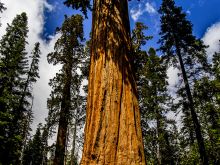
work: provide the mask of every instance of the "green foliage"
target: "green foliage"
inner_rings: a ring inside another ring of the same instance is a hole
[[[24,165],[28,165],[32,164],[33,165],[37,165],[42,164],[43,158],[43,141],[42,143],[43,138],[41,134],[41,125],[39,125],[34,136],[32,140],[30,140],[25,148],[24,153],[23,160],[22,164]]]
[[[133,58],[133,67],[135,71],[136,75],[138,89],[141,84],[142,86],[141,82],[142,82],[140,78],[141,78],[140,72],[141,72],[147,60],[147,56],[146,51],[143,51],[142,48],[146,43],[148,40],[152,39],[152,36],[145,36],[144,32],[148,29],[148,27],[144,25],[144,24],[140,22],[136,22],[135,27],[132,31],[132,35],[131,39],[132,43],[133,53],[136,55]],[[139,96],[140,94],[141,90],[140,92],[139,90]]]
[[[204,73],[209,69],[205,49],[206,47],[201,40],[197,39],[192,34],[192,25],[186,18],[186,14],[182,12],[182,8],[175,6],[175,2],[172,0],[163,0],[162,4],[159,11],[161,15],[161,33],[160,31],[161,38],[158,42],[161,44],[160,49],[164,54],[162,58],[166,61],[167,64],[173,64],[173,66],[180,68],[182,72],[181,76],[184,83],[178,92],[179,102],[177,108],[182,109],[183,117],[182,122],[183,120],[182,135],[186,141],[186,137],[189,139],[187,144],[185,144],[185,150],[188,147],[192,148],[194,145],[194,139],[197,139],[198,148],[201,158],[201,162],[208,165],[208,158],[206,154],[204,139],[202,134],[201,123],[199,116],[199,112],[196,104],[195,103],[196,98],[193,95],[193,87],[194,81],[202,77]]]
[[[141,109],[142,119],[142,126],[144,126],[143,131],[145,144],[145,148],[147,156],[151,159],[152,163],[157,164],[172,164],[178,159],[177,150],[175,145],[176,139],[172,140],[172,136],[174,136],[174,132],[169,128],[176,123],[172,120],[167,118],[168,113],[171,113],[172,109],[171,102],[172,104],[172,100],[168,93],[167,88],[168,84],[166,80],[167,77],[166,72],[166,68],[163,63],[161,58],[157,56],[155,50],[151,48],[148,53],[148,60],[143,70],[142,78],[144,82],[142,86],[142,97],[143,97]],[[171,139],[173,142],[171,144]]]
[[[22,150],[27,140],[28,132],[30,129],[30,124],[32,121],[32,104],[33,100],[32,93],[32,86],[33,84],[39,76],[38,73],[38,66],[40,50],[39,49],[39,43],[35,45],[35,49],[32,53],[31,57],[32,61],[30,67],[28,65],[28,60],[27,53],[25,49],[27,43],[26,39],[28,31],[27,24],[27,17],[25,13],[16,16],[11,25],[6,28],[6,34],[2,38],[0,42],[0,111],[0,120],[1,140],[0,159],[3,164],[19,164],[21,157]]]
[[[30,57],[32,60],[28,74],[29,80],[29,81],[33,83],[37,81],[37,78],[40,78],[39,73],[39,60],[41,52],[40,49],[40,43],[38,42],[34,44],[36,45],[35,46]]]
[[[159,41],[160,45],[161,43],[160,50],[164,53],[163,58],[168,61],[172,61],[175,67],[176,65],[177,67],[177,58],[176,60],[177,54],[177,49],[180,49],[180,51],[182,58],[186,61],[183,63],[200,63],[204,66],[207,65],[206,56],[204,52],[204,48],[206,48],[206,47],[201,40],[194,38],[196,37],[192,35],[192,24],[186,18],[186,14],[182,12],[182,8],[180,7],[175,6],[175,2],[172,0],[163,0],[163,2],[160,8],[159,12],[161,15],[161,30],[160,32],[161,38]]]
[[[220,54],[216,53],[213,56],[213,62],[212,66],[208,71],[209,74],[207,74],[201,78],[195,81],[194,88],[194,94],[196,107],[201,115],[200,116],[200,120],[202,121],[203,131],[205,133],[206,137],[206,146],[208,151],[208,155],[210,158],[210,163],[213,164],[219,164],[220,160],[220,154],[219,156],[220,150],[220,109],[219,98],[220,89],[217,84],[218,84],[219,80],[219,55]]]
[[[136,76],[139,95],[139,101],[141,113],[141,118],[143,134],[145,151],[147,162],[151,164],[172,164],[178,158],[177,154],[177,150],[175,145],[177,142],[174,131],[168,127],[175,127],[175,121],[167,119],[167,113],[172,110],[171,104],[172,100],[168,93],[167,88],[168,84],[166,80],[167,78],[166,71],[166,67],[163,63],[162,59],[157,55],[156,56],[156,51],[152,48],[147,52],[142,50],[142,48],[146,43],[147,41],[153,37],[149,36],[145,36],[144,31],[148,28],[138,21],[135,28],[132,32],[132,43],[134,55],[134,67],[136,72]]]
[[[90,0],[66,0],[64,3],[66,6],[71,7],[74,9],[78,10],[79,8],[81,11],[85,16],[86,18],[87,16],[87,11],[92,9],[90,4]]]
[[[61,103],[63,95],[63,90],[66,79],[67,79],[71,78],[72,89],[72,93],[76,92],[76,90],[79,90],[79,84],[77,83],[81,83],[80,77],[76,71],[80,66],[79,65],[83,55],[82,53],[83,51],[83,45],[79,44],[79,40],[83,41],[84,40],[83,35],[83,27],[82,23],[83,19],[80,15],[76,15],[69,18],[66,17],[66,19],[63,24],[59,31],[62,35],[61,36],[57,41],[54,48],[55,52],[48,54],[48,61],[49,63],[53,63],[55,65],[59,63],[64,65],[63,66],[59,73],[56,73],[56,76],[52,79],[50,80],[49,84],[52,88],[53,89],[51,93],[50,98],[47,102],[49,111],[48,118],[48,123],[52,123],[49,125],[55,125],[58,121],[59,115],[56,113],[59,113]],[[71,77],[66,77],[65,72],[65,68],[69,62],[72,66],[71,70],[72,79]]]
[[[84,48],[81,42],[84,41],[83,32],[83,17],[79,15],[74,15],[70,17],[65,16],[65,20],[61,28],[57,29],[61,36],[57,41],[54,48],[54,52],[48,54],[48,62],[57,65],[58,63],[62,65],[62,69],[56,75],[52,80],[51,78],[49,85],[53,88],[49,99],[48,100],[48,106],[49,112],[47,120],[47,125],[48,135],[55,129],[58,123],[58,132],[57,138],[61,138],[66,139],[63,144],[56,144],[56,150],[55,159],[63,159],[60,155],[64,155],[65,150],[60,149],[66,146],[66,141],[68,137],[67,130],[72,128],[77,130],[82,128],[85,118],[85,97],[80,95],[80,89],[82,82],[84,76],[80,73],[80,69],[84,68],[83,63],[86,64],[84,52]],[[76,131],[73,131],[73,137],[74,149],[78,137],[76,137]],[[63,129],[62,130],[66,133],[63,136],[59,135],[59,130]],[[87,70],[83,69],[83,73]],[[57,157],[60,156],[60,158]]]
[[[164,53],[163,58],[165,59],[169,62],[170,61],[172,61],[174,66],[177,66],[177,49],[180,49],[180,51],[182,58],[186,61],[183,63],[190,63],[194,62],[200,63],[204,66],[207,65],[206,56],[204,52],[204,48],[206,48],[206,47],[201,40],[194,38],[196,37],[192,35],[192,24],[186,18],[186,14],[182,12],[182,8],[180,7],[175,6],[175,2],[172,0],[163,0],[162,4],[160,8],[159,12],[161,15],[161,30],[160,32],[161,38],[159,41],[160,45],[161,43],[160,50]]]
[[[27,17],[25,13],[16,16],[11,25],[6,28],[6,34],[2,38],[0,42],[0,100],[1,118],[0,116],[1,124],[0,132],[2,138],[1,142],[0,160],[4,162],[1,163],[11,163],[16,164],[19,162],[20,152],[22,144],[22,133],[20,129],[18,129],[22,121],[22,112],[18,110],[19,104],[19,100],[22,94],[22,90],[24,86],[25,78],[24,78],[27,73],[28,65],[28,61],[26,55],[25,47],[27,43],[26,40],[28,30],[27,25]]]

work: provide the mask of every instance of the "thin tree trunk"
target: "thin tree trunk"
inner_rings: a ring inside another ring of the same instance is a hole
[[[108,164],[112,165],[116,164],[127,165],[145,165],[145,161],[141,127],[140,120],[140,115],[137,98],[137,90],[132,68],[130,63],[131,53],[130,28],[128,15],[127,0],[94,0],[92,37],[91,56],[87,105],[87,113],[85,131],[85,138],[81,165],[99,165]]]
[[[161,147],[160,136],[162,132],[160,121],[161,120],[161,116],[157,108],[156,111],[156,115],[157,129],[156,128],[157,134],[157,140],[158,138],[157,143],[157,155],[158,165],[161,165]]]
[[[77,128],[78,114],[78,105],[79,107],[78,102],[78,97],[76,103],[77,103],[76,108],[77,106],[75,117],[74,127],[73,134],[72,150],[71,153],[71,165],[74,165],[76,160],[75,154],[76,142],[76,134]]]
[[[24,150],[27,144],[28,134],[29,133],[25,130],[28,130],[30,125],[31,119],[31,114],[33,106],[34,98],[33,96],[32,99],[30,110],[26,117],[26,118],[24,126],[25,129],[23,131],[23,142],[21,152],[20,161],[20,165],[24,164],[23,163]]]
[[[196,137],[198,144],[200,156],[203,165],[208,165],[208,156],[207,158],[204,142],[204,140],[202,136],[200,123],[199,123],[197,114],[196,114],[194,106],[193,98],[191,93],[189,84],[185,69],[181,54],[180,50],[178,45],[176,45],[177,53],[179,60],[182,72],[183,78],[185,84],[185,88],[189,103],[190,110],[191,112],[192,120],[193,122],[196,135]],[[177,41],[176,44],[178,43]]]
[[[63,98],[62,98],[60,114],[58,131],[56,145],[55,156],[53,165],[64,165],[65,156],[65,152],[67,135],[68,125],[68,121],[70,110],[71,105],[70,103],[71,99],[70,92],[72,76],[72,60],[69,59],[68,64],[66,64],[65,73],[65,82],[62,95]]]
[[[169,140],[169,136],[167,132],[165,132],[164,137],[166,144],[166,145],[168,149],[168,151],[173,151],[172,150]],[[169,165],[175,165],[175,162],[173,158],[173,152],[172,152],[171,159],[169,161]]]
[[[74,128],[73,133],[73,140],[72,145],[71,158],[71,165],[75,165],[74,164],[76,160],[75,154],[76,142],[76,130],[77,126],[76,128],[77,121],[75,120]]]

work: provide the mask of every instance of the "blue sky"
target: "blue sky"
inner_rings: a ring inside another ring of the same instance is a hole
[[[187,13],[187,18],[192,22],[193,26],[193,32],[197,37],[202,38],[208,27],[209,27],[213,24],[220,21],[220,14],[219,10],[220,2],[219,0],[177,0],[175,1],[178,6],[182,6],[183,11]],[[146,34],[151,35],[155,38],[147,43],[147,47],[158,47],[156,44],[159,38],[158,34],[160,26],[159,18],[159,14],[157,12],[161,3],[161,0],[140,0],[140,2],[136,0],[129,1],[129,9],[131,28],[134,28],[134,21],[140,21],[145,23],[149,28]],[[45,19],[46,17],[43,35],[45,37],[49,35],[53,35],[56,27],[61,26],[62,22],[64,18],[63,14],[71,15],[75,12],[71,8],[67,8],[63,3],[63,0],[48,0],[48,3],[54,6],[55,10],[49,11],[45,9]],[[85,37],[88,38],[91,27],[91,13],[89,13],[89,19],[86,19],[84,23],[85,25]],[[132,19],[132,14],[137,14],[137,12],[141,12],[137,20]],[[148,9],[145,7],[148,6]]]
[[[64,21],[64,15],[68,15],[69,16],[73,14],[81,14],[81,12],[79,11],[75,11],[71,8],[70,8],[67,7],[63,4],[64,0],[47,0],[47,2],[53,6],[54,6],[54,10],[50,11],[49,10],[45,10],[44,14],[45,16],[45,23],[44,30],[42,36],[42,37],[47,38],[49,34],[50,35],[54,35],[56,27],[60,27],[61,26],[63,21]],[[88,15],[88,19],[85,19],[84,21],[85,29],[84,27],[85,34],[85,38],[89,38],[89,34],[91,30],[91,12],[89,12]]]

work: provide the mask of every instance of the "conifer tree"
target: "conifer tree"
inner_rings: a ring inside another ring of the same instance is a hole
[[[65,16],[65,20],[61,28],[57,29],[61,33],[61,37],[57,41],[54,48],[55,52],[48,54],[48,62],[55,65],[59,63],[63,65],[60,73],[55,76],[54,80],[50,82],[57,87],[54,92],[59,97],[60,103],[59,101],[60,106],[58,130],[55,155],[54,161],[54,165],[59,165],[64,163],[65,155],[65,150],[66,146],[68,125],[70,121],[71,107],[71,87],[74,79],[77,75],[77,68],[80,58],[80,54],[82,51],[82,44],[79,42],[83,41],[83,17],[79,15],[74,15],[70,17]],[[58,83],[60,86],[55,85]]]
[[[135,77],[137,82],[139,98],[139,101],[141,101],[141,89],[139,89],[141,85],[142,86],[143,85],[141,79],[141,75],[140,75],[147,61],[147,56],[148,58],[146,51],[144,51],[143,52],[142,47],[145,46],[148,40],[152,39],[152,36],[147,36],[143,33],[149,28],[141,22],[136,22],[135,27],[132,31],[132,35],[131,37],[133,53],[133,58],[134,64],[133,62],[135,73],[136,73],[136,77]]]
[[[211,164],[219,164],[220,160],[220,154],[219,156],[220,150],[220,140],[220,111],[219,96],[218,96],[220,91],[219,80],[219,67],[220,69],[219,60],[220,62],[219,53],[215,53],[213,56],[212,66],[210,67],[209,74],[206,74],[201,78],[195,81],[194,88],[194,94],[196,107],[200,109],[203,130],[207,136],[206,137],[206,145],[208,152],[209,160]]]
[[[142,102],[141,109],[143,134],[145,145],[145,151],[149,160],[148,161],[154,164],[174,164],[178,157],[176,157],[175,142],[173,145],[170,140],[173,132],[168,128],[176,122],[167,118],[167,114],[172,110],[171,102],[172,104],[172,98],[169,96],[167,88],[168,84],[166,80],[167,78],[166,67],[163,63],[162,59],[156,55],[156,51],[151,47],[148,53],[147,61],[144,67],[141,71],[142,73],[141,75],[143,83],[141,87],[142,93],[141,92]]]
[[[19,106],[19,100],[21,97],[26,74],[27,74],[28,65],[28,61],[26,55],[25,47],[27,43],[26,40],[28,30],[27,25],[27,17],[25,13],[16,16],[12,22],[13,23],[6,28],[6,34],[2,38],[0,42],[0,108],[1,112],[0,117],[1,124],[0,125],[0,134],[1,139],[0,144],[1,147],[0,152],[0,159],[3,164],[19,164],[19,160],[21,152],[22,140],[22,133],[19,127],[21,125],[23,118],[23,112],[17,111]]]
[[[86,100],[86,96],[82,96],[82,95],[80,92],[80,90],[82,83],[83,76],[82,75],[74,77],[76,78],[74,82],[75,82],[72,88],[73,88],[72,91],[73,92],[71,101],[73,105],[72,104],[71,118],[69,126],[70,127],[70,131],[69,136],[72,141],[70,141],[71,145],[71,150],[70,154],[71,158],[71,163],[69,164],[73,165],[75,161],[76,163],[77,161],[78,155],[78,151],[80,147],[82,147],[83,142],[81,138],[82,138],[83,134],[79,132],[83,132],[82,128],[84,127],[85,121],[85,114]]]
[[[145,45],[148,40],[152,38],[151,36],[145,36],[144,31],[148,28],[142,23],[137,21],[135,28],[132,32],[132,43],[134,55],[134,66],[136,74],[137,85],[138,89],[140,109],[141,113],[141,118],[145,152],[148,162],[155,164],[164,164],[168,163],[172,164],[177,159],[176,155],[177,149],[173,143],[172,148],[170,142],[176,141],[176,139],[172,137],[174,133],[167,126],[174,125],[175,127],[175,122],[167,119],[166,114],[172,110],[171,103],[171,98],[168,94],[167,87],[168,84],[166,80],[166,68],[163,63],[162,59],[157,56],[155,51],[152,47],[148,53],[141,48]],[[157,127],[152,126],[152,123],[156,123]]]
[[[36,132],[34,136],[33,135],[33,139],[31,139],[26,147],[25,147],[23,159],[23,165],[30,165],[30,164],[34,165],[38,165],[42,164],[43,158],[43,147],[41,129],[41,124],[39,124],[36,130]]]
[[[32,91],[33,87],[33,83],[35,83],[39,77],[39,60],[41,52],[40,51],[40,43],[38,42],[36,42],[33,50],[31,53],[30,60],[31,58],[31,63],[28,71],[27,74],[26,80],[23,83],[22,91],[21,94],[17,110],[18,113],[22,113],[22,119],[23,117],[21,124],[20,124],[18,129],[22,130],[21,131],[21,135],[23,140],[22,149],[23,150],[26,144],[27,139],[29,134],[30,129],[31,131],[30,125],[33,119],[33,114],[32,110],[33,102],[33,96]]]
[[[185,65],[187,62],[187,60],[196,61],[203,66],[205,65],[205,59],[203,53],[205,47],[201,40],[196,39],[192,34],[192,26],[190,22],[186,19],[186,15],[182,11],[180,7],[175,6],[175,2],[172,0],[163,0],[161,7],[159,11],[161,15],[161,33],[160,31],[161,39],[158,41],[161,45],[160,50],[165,53],[164,57],[169,61],[173,60],[171,61],[177,66],[176,62],[179,61],[180,67],[182,72],[182,76],[185,86],[185,93],[188,100],[187,104],[189,108],[190,112],[190,116],[191,116],[199,150],[201,160],[202,164],[208,165],[208,158],[206,152],[203,135],[202,137],[201,125],[199,121],[198,116],[196,113],[194,104],[193,97],[190,87],[189,81],[188,79],[189,73],[187,74]]]
[[[48,105],[48,115],[45,120],[46,123],[45,124],[42,128],[42,143],[43,147],[42,152],[43,158],[42,163],[43,165],[47,165],[49,160],[48,157],[48,155],[52,148],[54,147],[53,144],[50,146],[49,147],[48,140],[53,137],[56,132],[56,127],[58,123],[57,118],[58,120],[58,114],[59,110],[55,112],[54,111],[54,110],[51,106],[50,108],[52,100],[48,99],[47,103]],[[53,101],[55,102],[54,99]],[[58,101],[57,99],[56,101]]]

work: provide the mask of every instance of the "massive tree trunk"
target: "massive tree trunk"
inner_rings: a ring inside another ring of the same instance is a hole
[[[93,11],[92,43],[91,48],[91,60],[89,78],[89,89],[87,103],[87,114],[85,130],[85,138],[81,165],[95,165],[109,164],[114,165],[118,164],[125,165],[144,165],[145,161],[140,121],[140,115],[138,106],[136,85],[131,64],[131,52],[130,29],[128,13],[127,0],[94,0]]]

